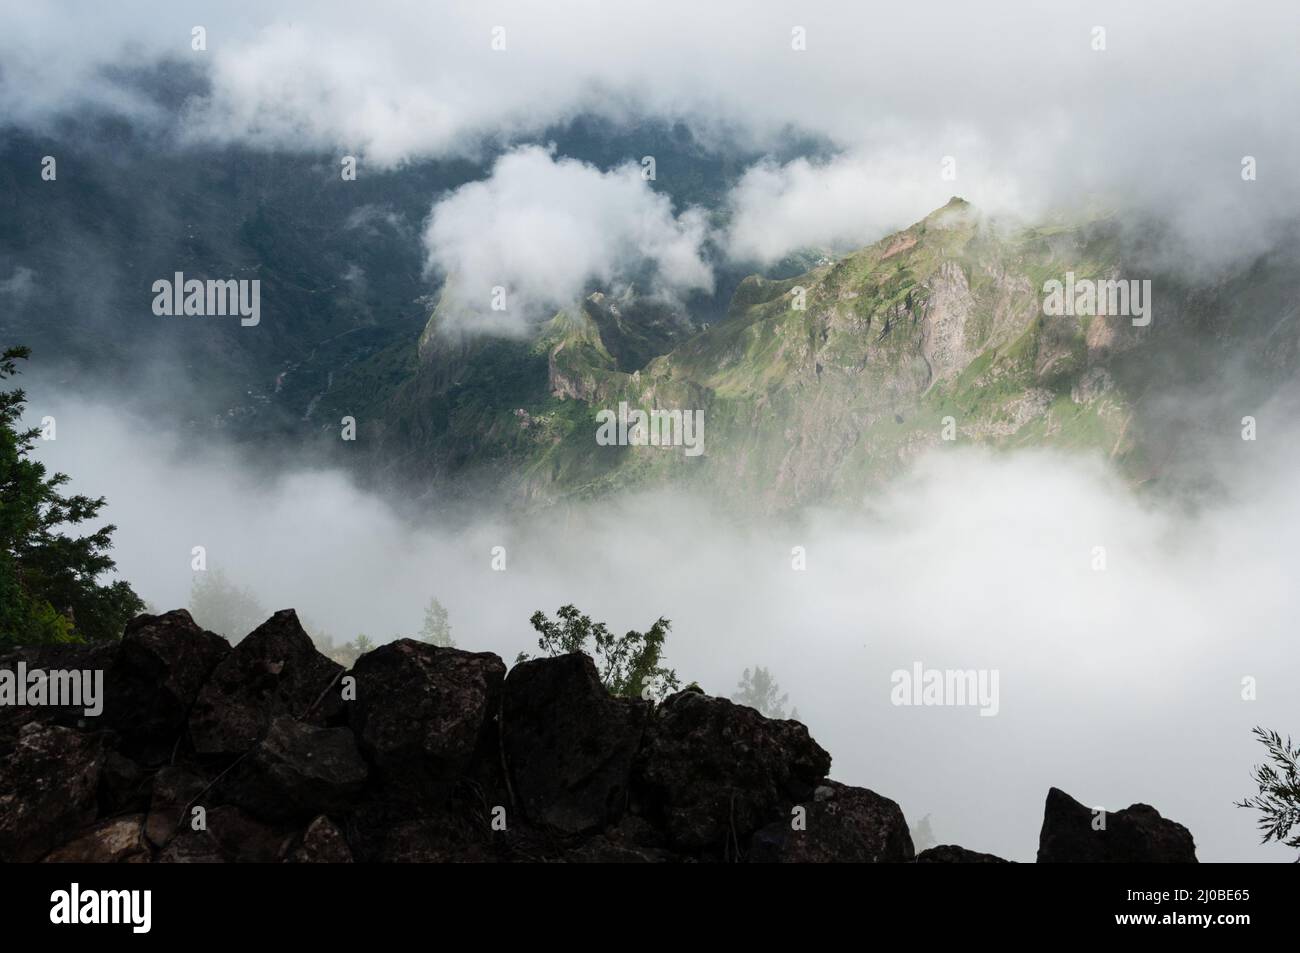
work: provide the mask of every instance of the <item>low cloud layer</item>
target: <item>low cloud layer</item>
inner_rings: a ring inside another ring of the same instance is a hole
[[[676,298],[693,290],[712,291],[714,273],[701,254],[707,230],[703,212],[689,209],[675,216],[668,197],[653,192],[638,165],[628,164],[606,172],[576,160],[560,158],[540,147],[522,147],[499,158],[487,179],[460,187],[434,205],[424,235],[428,267],[447,281],[440,310],[450,323],[507,333],[523,331],[530,322],[578,302],[592,282],[604,288],[645,274],[649,293]]]
[[[223,448],[184,446],[146,421],[120,417],[113,401],[54,397],[37,385],[28,414],[57,416],[58,441],[39,445],[42,459],[74,475],[73,488],[108,495],[121,570],[158,609],[188,604],[192,546],[207,546],[209,566],[252,588],[267,610],[290,606],[341,641],[362,632],[378,640],[417,630],[430,595],[446,604],[458,644],[510,658],[536,647],[527,616],[572,602],[621,631],[672,618],[668,661],[716,695],[733,691],[743,667],[770,667],[813,734],[834,756],[833,776],[898,799],[911,822],[928,813],[939,840],[1031,861],[1048,786],[1060,786],[1087,804],[1114,810],[1142,800],[1191,828],[1202,860],[1290,860],[1292,851],[1258,846],[1252,815],[1231,803],[1251,792],[1249,772],[1262,750],[1249,733],[1255,723],[1294,733],[1297,668],[1291,622],[1300,609],[1293,538],[1300,522],[1285,421],[1262,411],[1271,433],[1224,462],[1231,497],[1197,514],[1136,496],[1099,462],[1039,452],[1004,456],[959,450],[927,457],[910,477],[853,512],[815,516],[796,526],[729,523],[704,501],[668,494],[642,496],[521,522],[433,507],[415,522],[338,472],[300,470],[268,479]],[[904,707],[891,704],[891,673],[916,665],[999,672],[997,716],[983,718],[976,707]],[[506,547],[506,572],[491,570],[493,546]],[[1242,700],[1242,678],[1257,679],[1258,700]],[[791,569],[794,546],[806,547],[807,570]],[[1106,569],[1094,569],[1097,546],[1105,547]]]

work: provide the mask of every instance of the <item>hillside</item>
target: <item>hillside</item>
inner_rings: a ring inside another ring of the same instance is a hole
[[[1270,257],[1212,279],[1152,263],[1159,230],[1133,233],[1111,217],[1012,229],[986,220],[959,198],[920,221],[867,247],[783,281],[750,276],[739,285],[723,320],[695,325],[686,317],[627,292],[616,298],[598,293],[541,326],[530,341],[452,339],[442,334],[436,309],[407,365],[411,373],[381,411],[380,458],[393,459],[401,448],[411,467],[450,476],[472,472],[520,500],[541,503],[672,481],[760,501],[765,510],[854,498],[904,471],[916,456],[931,447],[975,443],[997,448],[1049,447],[1102,455],[1136,484],[1196,478],[1180,466],[1210,443],[1237,437],[1241,417],[1254,411],[1296,368],[1295,269]],[[596,445],[599,411],[616,410],[622,401],[632,408],[704,411],[703,453],[688,458],[680,448]],[[1150,280],[1151,318],[1044,314],[1044,283],[1070,274],[1077,280]],[[1220,402],[1213,408],[1184,398],[1213,384]]]

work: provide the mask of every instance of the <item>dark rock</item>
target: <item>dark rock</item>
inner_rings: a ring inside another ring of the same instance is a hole
[[[232,651],[225,639],[198,626],[184,609],[157,616],[141,615],[127,625],[107,692],[105,720],[123,735],[122,751],[145,764],[156,765],[168,760],[176,748],[192,706],[212,671]]]
[[[953,845],[939,845],[923,851],[916,857],[916,863],[1009,863],[1011,862],[991,854],[977,852]]]
[[[634,770],[634,809],[662,827],[673,848],[690,851],[708,849],[734,858],[759,827],[790,818],[790,807],[808,798],[830,767],[830,756],[811,739],[805,726],[795,721],[766,719],[754,709],[693,692],[680,692],[668,698],[650,720]]]
[[[165,863],[241,862],[248,863],[273,863],[285,859],[295,838],[293,830],[260,823],[233,806],[222,805],[206,810],[206,829],[195,831],[188,823],[160,854],[158,860]]]
[[[368,769],[358,750],[352,731],[347,728],[316,728],[279,715],[272,722],[265,737],[219,786],[222,798],[261,818],[283,820],[346,811],[365,783]]]
[[[144,814],[134,814],[102,821],[67,844],[53,851],[43,859],[48,863],[130,863],[147,862],[151,859],[150,850],[143,837]]]
[[[505,668],[498,656],[439,647],[403,638],[362,655],[350,673],[356,677],[356,700],[350,703],[349,719],[364,754],[376,768],[386,797],[407,801],[424,809],[433,808],[446,799],[458,781],[468,774],[494,770],[500,759],[496,727]]]
[[[351,851],[341,830],[327,817],[322,815],[316,818],[308,827],[304,833],[301,842],[291,851],[287,861],[294,863],[351,863],[353,859]]]
[[[105,697],[112,683],[114,666],[118,652],[117,643],[89,645],[80,644],[23,646],[17,647],[0,656],[0,668],[12,673],[41,671],[47,673],[53,670],[103,672],[102,686]],[[79,706],[28,705],[0,704],[0,757],[6,755],[16,744],[19,732],[24,725],[35,722],[94,730],[101,726],[103,715],[86,715],[86,709],[94,707],[88,703]],[[102,696],[99,701],[103,706],[106,700]]]
[[[1093,830],[1094,812],[1059,789],[1051,788],[1048,793],[1037,858],[1038,863],[1081,862],[1145,863],[1196,863],[1195,846],[1191,833],[1179,823],[1163,818],[1151,805],[1137,804],[1105,815],[1105,830]]]
[[[216,667],[200,691],[188,723],[196,752],[208,755],[227,755],[245,752],[261,739],[276,716],[287,715],[322,728],[342,707],[341,693],[337,682],[344,669],[317,651],[309,636],[303,631],[293,610],[281,610],[238,644]]]
[[[86,734],[63,726],[33,722],[21,727],[15,746],[0,764],[0,862],[28,862],[37,860],[53,848],[68,841],[76,832],[96,820],[100,780],[106,756],[102,733]]]
[[[153,778],[150,804],[145,825],[145,835],[149,842],[158,847],[166,846],[183,829],[188,827],[192,815],[188,809],[192,801],[200,796],[208,786],[207,780],[183,767],[168,766],[159,770]]]
[[[619,819],[625,805],[632,762],[641,739],[651,706],[644,701],[611,697],[600,681],[592,660],[583,653],[527,661],[512,668],[505,682],[502,731],[503,745],[519,804],[528,820],[570,833],[600,828]]]
[[[110,750],[106,754],[100,781],[99,804],[101,816],[111,816],[127,813],[140,813],[147,810],[150,799],[151,782],[145,771],[137,763],[115,751]]]
[[[827,781],[816,788],[811,799],[797,806],[804,807],[801,830],[795,828],[796,815],[792,806],[784,819],[761,829],[754,836],[747,859],[753,862],[810,863],[847,862],[868,863],[910,862],[915,854],[903,813],[896,803],[869,790]]]

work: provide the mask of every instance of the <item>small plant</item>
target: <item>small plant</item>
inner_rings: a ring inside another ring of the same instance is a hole
[[[592,657],[604,686],[615,696],[660,699],[681,686],[675,671],[661,665],[663,644],[672,624],[661,616],[646,633],[630,631],[620,637],[612,633],[603,622],[595,623],[572,604],[560,608],[554,621],[539,609],[529,620],[539,634],[538,647],[550,657],[581,651]],[[521,652],[515,663],[526,661],[529,657]]]
[[[1263,834],[1262,842],[1276,841],[1292,848],[1300,848],[1300,831],[1287,839],[1293,828],[1300,827],[1300,748],[1294,747],[1289,736],[1284,740],[1276,731],[1268,731],[1256,726],[1253,732],[1268,751],[1270,761],[1254,767],[1254,781],[1258,784],[1259,793],[1240,802],[1235,806],[1257,810],[1261,815],[1256,824]]]

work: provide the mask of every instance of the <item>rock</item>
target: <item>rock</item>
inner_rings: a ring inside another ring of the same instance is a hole
[[[245,752],[261,739],[277,715],[288,715],[321,728],[343,708],[337,682],[344,669],[318,652],[292,610],[281,610],[239,643],[216,667],[200,691],[188,722],[195,751],[207,755],[231,755]]]
[[[651,719],[633,771],[633,803],[635,811],[663,828],[672,847],[688,851],[707,850],[734,857],[758,827],[790,818],[790,807],[807,799],[830,768],[830,756],[810,738],[804,725],[790,720],[769,720],[753,709],[694,692],[680,692],[668,698]]]
[[[1163,818],[1151,805],[1137,804],[1105,815],[1105,830],[1093,830],[1094,812],[1059,789],[1051,788],[1047,796],[1037,859],[1038,863],[1081,862],[1145,863],[1196,863],[1195,846],[1191,833],[1179,823]]]
[[[353,859],[351,851],[341,830],[327,817],[323,815],[313,820],[304,833],[300,844],[291,851],[286,862],[299,863],[351,863]]]
[[[529,820],[569,833],[601,828],[620,819],[627,797],[630,770],[651,708],[648,702],[611,697],[601,682],[591,657],[579,653],[534,660],[514,666],[506,679],[502,725],[503,746],[518,803]]]
[[[241,862],[248,863],[266,863],[279,862],[285,858],[294,839],[294,831],[258,822],[233,806],[221,805],[206,811],[206,830],[195,831],[187,824],[159,855],[158,862],[171,863]]]
[[[110,750],[106,754],[101,776],[99,797],[101,814],[112,815],[127,813],[141,813],[149,808],[151,782],[145,772],[137,763],[115,751]]]
[[[203,778],[182,767],[168,766],[159,770],[153,778],[151,799],[144,830],[147,841],[158,847],[164,847],[188,825],[191,815],[187,809],[190,803],[208,787],[208,782]]]
[[[916,863],[1009,863],[1011,862],[991,854],[977,852],[953,845],[939,845],[923,851],[916,857]]]
[[[43,859],[49,863],[123,863],[146,862],[150,860],[150,850],[143,837],[143,826],[145,818],[143,814],[133,814],[101,822],[69,843],[53,851]]]
[[[345,813],[364,785],[369,770],[358,750],[352,731],[347,728],[316,728],[279,715],[272,722],[265,737],[221,784],[222,799],[238,806],[256,817],[274,820],[285,820],[327,813]]]
[[[105,720],[123,735],[122,752],[148,765],[166,762],[173,754],[197,695],[215,668],[232,651],[224,638],[199,627],[185,610],[176,610],[159,616],[141,615],[127,625],[106,695]]]
[[[763,828],[754,835],[747,860],[754,862],[807,863],[847,862],[866,863],[911,862],[914,855],[911,837],[902,812],[896,803],[869,790],[827,781],[816,788],[811,799],[801,804],[805,811],[802,830],[794,829],[795,815],[788,809],[785,818]]]
[[[31,862],[69,840],[76,832],[96,820],[98,792],[106,755],[103,734],[86,734],[63,726],[31,722],[21,727],[15,746],[0,765],[0,862]]]
[[[494,770],[500,759],[496,727],[505,668],[498,656],[439,647],[403,638],[362,655],[351,671],[356,678],[356,700],[350,704],[349,718],[363,753],[377,769],[386,797],[405,801],[424,809],[433,808],[446,799],[457,782],[476,764],[477,773]]]
[[[17,647],[0,656],[0,668],[9,672],[16,678],[20,672],[49,672],[53,670],[103,672],[101,686],[105,697],[113,679],[113,671],[118,651],[117,643],[89,645],[78,644],[23,646]],[[102,725],[103,714],[86,716],[86,709],[93,707],[87,698],[82,699],[88,704],[67,706],[0,704],[0,758],[8,753],[16,743],[18,735],[24,725],[35,722],[94,730]]]

